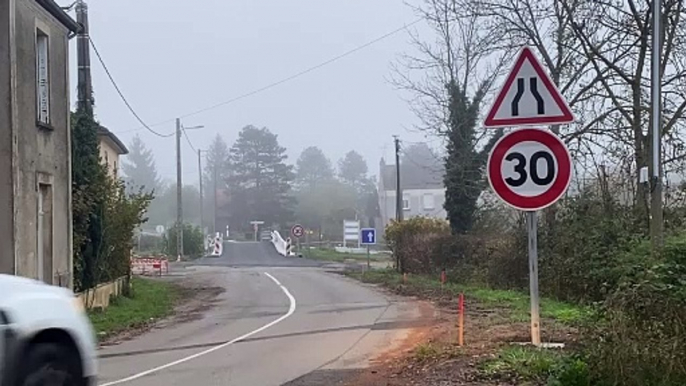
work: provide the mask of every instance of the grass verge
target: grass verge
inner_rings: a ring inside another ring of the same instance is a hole
[[[143,327],[153,320],[167,316],[172,312],[175,301],[179,298],[180,293],[177,287],[171,283],[133,277],[132,282],[132,289],[130,297],[123,296],[113,300],[107,310],[95,310],[87,312],[99,338],[103,339],[126,330]]]
[[[356,272],[352,271],[345,273],[349,276],[364,282],[379,284],[402,294],[416,295],[428,298],[445,297],[455,297],[462,293],[467,297],[472,297],[486,307],[507,309],[510,320],[516,322],[525,322],[529,320],[530,303],[528,294],[512,290],[497,290],[476,286],[448,282],[443,287],[438,279],[417,275],[408,275],[405,284],[401,275],[393,270],[387,270],[376,270],[365,272]],[[541,298],[541,317],[552,319],[568,325],[577,325],[587,319],[591,314],[592,309],[547,298]]]
[[[343,262],[347,260],[363,261],[367,261],[367,254],[345,253],[338,252],[332,249],[313,248],[308,250],[303,248],[302,252],[304,256],[311,259],[324,261]],[[370,254],[370,261],[382,261],[389,260],[389,256],[385,254]]]

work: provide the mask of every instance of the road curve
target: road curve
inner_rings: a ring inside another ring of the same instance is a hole
[[[305,385],[310,383],[296,381],[317,373],[342,371],[364,367],[369,359],[403,338],[409,328],[417,324],[418,310],[413,303],[391,302],[385,296],[344,277],[307,266],[314,264],[302,259],[281,257],[267,249],[268,243],[229,243],[222,258],[201,260],[201,265],[187,268],[188,274],[225,289],[213,306],[198,320],[152,331],[139,338],[101,350],[100,385],[196,385],[201,386],[222,385]]]

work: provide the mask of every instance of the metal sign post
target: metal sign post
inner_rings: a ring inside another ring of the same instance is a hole
[[[370,245],[376,245],[376,228],[364,228],[360,230],[360,235],[359,239],[362,245],[366,245],[367,255],[367,268],[368,272],[371,268],[370,257]]]
[[[531,342],[538,347],[541,343],[540,326],[540,307],[538,275],[537,211],[553,204],[563,196],[569,186],[572,170],[572,160],[565,143],[556,135],[545,130],[530,128],[525,128],[508,133],[497,141],[489,156],[487,168],[489,183],[497,196],[512,207],[526,212],[528,239],[528,250],[531,308]],[[524,47],[520,53],[487,115],[484,123],[484,127],[510,127],[520,125],[547,125],[571,123],[575,118],[564,97],[560,92],[530,48]]]
[[[259,226],[264,224],[264,221],[251,221],[250,224],[253,225],[254,237],[254,241],[257,242],[258,240],[258,236]],[[228,234],[228,225],[227,227],[227,236]]]
[[[538,256],[537,233],[538,217],[536,211],[530,211],[526,213],[528,237],[528,257],[529,265],[530,287],[531,309],[531,332],[532,344],[537,346],[541,344],[540,329],[540,304],[538,278]]]
[[[539,287],[538,278],[537,211],[551,205],[559,199],[567,189],[571,178],[571,158],[563,142],[552,133],[537,129],[521,129],[509,133],[496,143],[489,157],[487,169],[489,182],[497,196],[511,206],[526,213],[528,240],[528,259],[530,283],[531,313],[531,342],[537,346],[541,344]]]

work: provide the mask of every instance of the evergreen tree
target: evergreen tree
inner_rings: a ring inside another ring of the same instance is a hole
[[[148,150],[143,142],[137,134],[133,139],[129,147],[129,153],[126,157],[126,161],[122,163],[122,170],[125,175],[126,181],[134,191],[142,187],[145,191],[152,192],[160,186],[160,181],[157,173],[153,154],[149,148]]]
[[[260,220],[269,225],[274,224],[284,224],[292,218],[293,200],[289,193],[294,175],[292,171],[292,166],[285,164],[287,157],[285,153],[286,149],[278,144],[277,136],[265,128],[259,129],[253,126],[247,126],[241,130],[237,140],[230,150],[229,161],[229,168],[230,172],[228,182],[231,204],[231,228],[236,229],[248,229],[250,220]]]
[[[469,98],[465,89],[453,81],[447,85],[449,97],[449,116],[445,164],[446,173],[444,179],[446,190],[445,206],[452,231],[457,234],[465,233],[472,228],[477,207],[477,201],[485,186],[485,182],[482,171],[486,163],[488,154],[495,143],[502,135],[501,129],[492,137],[483,149],[477,150],[477,142],[476,129],[480,106],[487,88],[485,83],[480,86],[473,98]]]
[[[204,180],[207,186],[213,186],[215,175],[217,176],[217,180],[225,183],[226,180],[229,174],[228,164],[229,158],[229,150],[227,144],[219,134],[217,134],[205,154]],[[221,183],[219,187],[222,188]]]
[[[361,155],[353,150],[347,153],[339,162],[339,178],[345,183],[355,188],[359,192],[361,192],[361,188],[365,185],[367,178],[368,167],[366,162]]]
[[[105,185],[106,179],[106,174],[100,162],[98,139],[97,135],[99,124],[93,119],[93,110],[80,105],[71,118],[72,128],[71,138],[72,160],[72,207],[74,270],[74,284],[77,289],[86,289],[97,285],[99,251],[102,245],[103,214],[105,205],[102,189]]]
[[[214,227],[213,221],[215,214],[219,217],[227,217],[229,213],[223,213],[229,209],[220,202],[217,203],[217,208],[214,207],[215,189],[217,190],[217,194],[220,198],[223,192],[227,190],[227,181],[229,174],[229,149],[226,143],[221,136],[217,134],[205,154],[204,161],[204,165],[203,185],[204,189],[203,196],[205,226],[211,231]]]
[[[332,180],[334,175],[330,160],[325,155],[318,147],[312,146],[303,150],[296,163],[295,180],[300,187],[305,189],[314,187],[322,182]]]

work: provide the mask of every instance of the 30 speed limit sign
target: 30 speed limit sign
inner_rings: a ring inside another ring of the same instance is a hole
[[[546,130],[530,128],[515,130],[501,138],[492,149],[487,165],[489,182],[494,192],[505,202],[516,209],[527,211],[535,211],[546,207],[557,201],[567,190],[571,177],[571,157],[564,143],[554,134]]]

